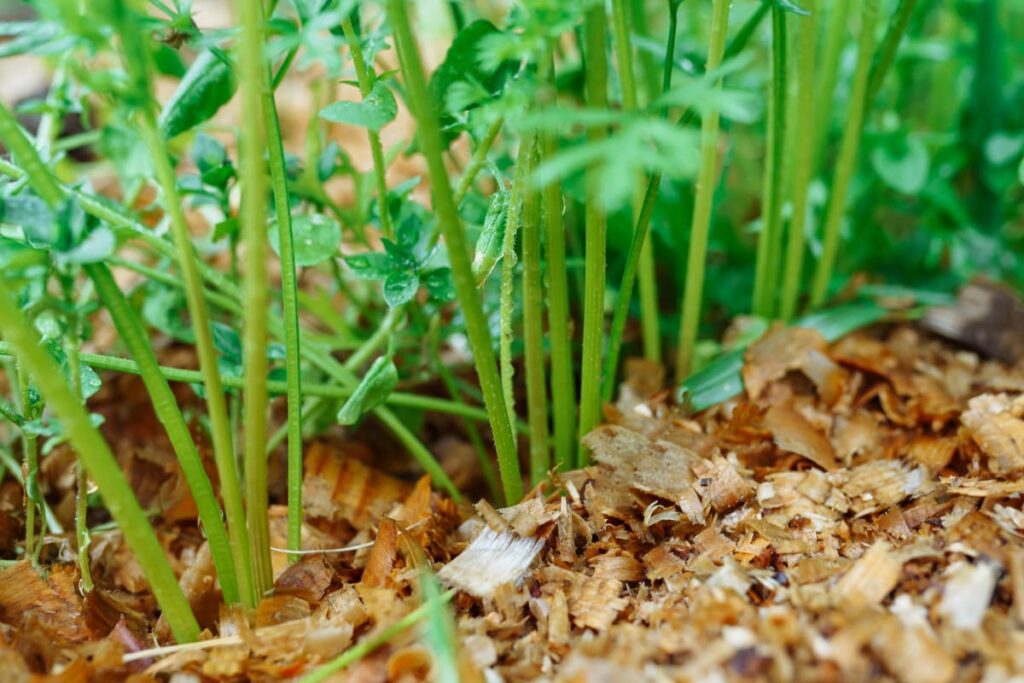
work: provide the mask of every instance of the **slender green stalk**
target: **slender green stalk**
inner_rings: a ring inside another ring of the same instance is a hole
[[[604,337],[604,308],[606,269],[606,240],[607,218],[600,202],[600,188],[596,171],[592,168],[586,173],[587,195],[584,220],[585,230],[585,258],[580,403],[578,433],[579,438],[586,436],[599,422],[601,404],[602,345]],[[607,19],[603,3],[591,5],[585,12],[583,30],[585,65],[585,98],[588,107],[598,110],[606,109],[608,104],[607,92],[608,70],[605,48]],[[587,129],[587,144],[598,144],[608,135],[603,126],[593,126]],[[578,449],[577,465],[582,466],[588,463],[589,455],[585,449]]]
[[[754,314],[766,318],[772,318],[775,313],[778,288],[778,255],[782,232],[782,221],[781,217],[783,161],[786,144],[785,138],[786,124],[785,117],[787,97],[786,10],[777,4],[772,7],[772,72],[767,120],[767,131],[762,196],[761,231],[758,239],[752,309]]]
[[[378,132],[368,128],[367,130],[373,163],[374,176],[377,187],[377,200],[382,235],[389,238],[393,236],[393,231],[387,201],[387,194],[386,167],[382,145]],[[361,95],[364,99],[369,96],[375,81],[376,76],[368,66],[365,60],[360,39],[356,33],[350,16],[346,16],[342,23],[342,28],[352,59],[358,82]]]
[[[151,159],[162,195],[163,204],[169,218],[173,250],[161,239],[144,229],[137,234],[150,237],[147,243],[165,248],[164,254],[176,257],[185,290],[187,306],[192,323],[210,422],[214,456],[219,478],[242,601],[247,606],[255,606],[256,596],[253,586],[252,563],[249,554],[250,544],[239,477],[234,456],[233,440],[225,395],[218,368],[218,358],[213,341],[212,330],[200,272],[213,270],[201,263],[195,252],[186,220],[174,170],[158,128],[152,99],[151,56],[143,40],[145,34],[130,18],[124,2],[120,0],[116,5],[120,19],[119,32],[124,49],[126,66],[140,97],[145,99],[137,115],[138,129]],[[79,195],[83,208],[102,219],[116,212],[98,202],[84,202]]]
[[[504,119],[500,117],[493,121],[473,153],[457,184],[454,194],[454,201],[456,205],[460,205],[482,169],[486,163],[488,154],[504,123]]]
[[[510,424],[515,421],[514,369],[512,353],[513,329],[512,321],[514,310],[514,276],[516,263],[515,242],[521,226],[521,214],[529,173],[528,169],[530,142],[526,138],[520,142],[512,186],[509,196],[502,247],[501,270],[499,301],[499,361],[500,377],[505,405]]]
[[[518,502],[522,496],[522,481],[516,447],[502,392],[484,311],[474,281],[465,234],[452,194],[443,158],[438,118],[427,93],[425,77],[418,49],[412,34],[404,0],[387,0],[387,15],[393,30],[407,90],[409,103],[418,124],[418,138],[429,169],[436,213],[447,245],[454,284],[465,321],[465,325],[476,364],[478,377],[492,425],[503,487],[509,503]]]
[[[59,418],[65,434],[96,483],[111,515],[118,524],[128,546],[132,549],[174,636],[180,642],[191,642],[198,637],[199,627],[160,544],[107,443],[94,426],[80,399],[65,382],[63,374],[54,361],[40,345],[40,341],[31,324],[23,315],[11,297],[9,288],[1,288],[0,293],[0,327],[30,374],[34,377],[49,406]]]
[[[856,168],[863,124],[867,102],[866,98],[869,74],[875,40],[874,35],[879,9],[879,0],[865,0],[858,43],[858,55],[850,95],[850,105],[833,177],[824,226],[822,253],[816,269],[812,286],[810,303],[813,308],[825,303],[839,245],[841,223],[844,217],[848,192]]]
[[[866,95],[869,104],[874,101],[895,58],[898,48],[918,0],[900,0],[900,4],[891,18],[886,32],[871,68]]]
[[[238,603],[240,597],[237,577],[227,532],[224,526],[216,496],[186,422],[179,408],[175,397],[158,363],[141,321],[120,289],[106,264],[96,263],[84,266],[85,272],[92,280],[113,321],[119,336],[134,360],[135,369],[142,378],[150,397],[154,412],[165,429],[195,502],[203,529],[206,534],[226,604]],[[202,380],[202,374],[197,372],[192,375],[196,383]],[[102,367],[96,363],[89,363],[94,367]]]
[[[811,15],[798,20],[796,68],[797,100],[795,121],[800,121],[803,128],[800,135],[795,135],[793,140],[792,213],[789,229],[780,306],[780,318],[787,322],[796,314],[803,268],[805,241],[804,233],[807,220],[809,189],[814,163],[814,143],[818,122],[815,109],[815,63],[820,14],[818,0],[805,0],[803,6]]]
[[[820,120],[816,132],[814,147],[815,168],[820,164],[827,140],[830,126],[833,97],[838,76],[840,59],[846,40],[850,11],[854,4],[853,2],[834,2],[829,4],[828,20],[822,50],[816,90],[817,95],[815,110]]]
[[[657,288],[653,250],[645,232],[639,256],[639,280],[642,338],[645,358],[658,363],[661,357],[658,309],[657,304]],[[612,0],[614,44],[622,93],[624,111],[635,111],[638,106],[638,90],[635,74],[631,34],[630,9],[628,0]],[[637,223],[646,193],[638,184],[633,204],[633,218]],[[675,12],[670,2],[671,17],[669,42],[674,52]],[[666,59],[671,65],[671,54],[666,52]],[[603,401],[610,398],[602,391]],[[615,344],[615,336],[609,339]]]
[[[268,85],[269,67],[263,69],[262,96],[262,108],[267,137],[267,162],[269,167],[279,239],[282,308],[285,339],[285,365],[287,386],[286,399],[288,441],[287,450],[287,488],[288,522],[287,531],[288,549],[301,550],[302,508],[302,485],[303,475],[301,414],[302,404],[302,381],[300,360],[302,343],[299,322],[298,283],[286,164],[279,118],[273,88]],[[290,561],[298,561],[298,555],[290,555]],[[265,40],[261,24],[261,43]]]
[[[430,601],[421,605],[394,623],[381,629],[374,634],[364,638],[358,643],[337,657],[299,679],[298,683],[321,683],[371,653],[420,621],[426,618],[435,607]],[[440,596],[439,600],[445,602],[450,601],[455,591],[448,591]]]
[[[537,191],[530,186],[529,175],[527,175],[522,211],[523,304],[523,331],[525,350],[525,365],[528,421],[530,428],[530,480],[534,485],[545,479],[551,466],[549,443],[548,416],[543,335],[543,303],[544,293],[542,279],[541,248],[540,197]],[[528,142],[529,147],[527,163],[528,173],[536,166],[537,153],[536,140],[531,137]]]
[[[269,551],[268,488],[268,465],[264,450],[267,434],[268,393],[266,384],[269,365],[267,354],[268,336],[267,238],[266,215],[267,167],[264,160],[265,142],[265,118],[260,116],[264,103],[263,93],[266,87],[266,67],[262,55],[262,6],[260,0],[240,0],[239,9],[242,33],[238,56],[242,110],[245,121],[240,147],[240,181],[242,189],[240,212],[241,233],[245,244],[243,288],[244,300],[242,347],[245,387],[243,391],[244,405],[243,455],[247,520],[250,535],[254,591],[261,598],[270,588],[273,581]]]
[[[610,401],[613,395],[626,322],[638,266],[642,269],[644,249],[651,247],[647,237],[662,177],[660,173],[655,173],[650,177],[634,230],[631,244],[619,289],[609,337],[609,347],[604,371],[602,389],[602,401]],[[673,65],[671,57],[674,53],[679,6],[682,0],[669,0],[669,28],[665,58],[663,62],[662,91],[667,92],[671,86]]]
[[[703,116],[701,131],[701,163],[698,176],[686,272],[686,285],[682,307],[676,366],[676,377],[679,382],[689,375],[697,337],[703,292],[705,263],[718,163],[717,149],[719,126],[719,115],[717,109],[712,109]],[[706,71],[711,72],[718,68],[723,57],[729,14],[729,0],[713,0],[711,32]]]
[[[22,441],[25,472],[26,521],[25,538],[25,554],[34,566],[37,562],[36,515],[43,502],[38,486],[38,437],[22,429]],[[26,420],[34,419],[31,395],[30,378],[23,362],[19,359],[17,363],[17,376],[20,395],[21,412]]]
[[[555,465],[564,470],[575,464],[576,437],[576,405],[572,350],[570,340],[571,321],[569,317],[568,278],[566,264],[566,237],[563,219],[563,202],[560,183],[552,182],[542,189],[548,293],[548,329],[551,359],[551,388],[553,420]],[[552,100],[555,89],[555,72],[553,51],[550,47],[540,66],[541,77]],[[553,158],[558,152],[557,136],[551,132],[540,133],[541,160]]]

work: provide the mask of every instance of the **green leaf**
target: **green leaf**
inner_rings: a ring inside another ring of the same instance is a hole
[[[904,194],[917,195],[924,188],[928,178],[930,163],[928,150],[924,143],[917,136],[901,136],[897,138],[892,138],[875,147],[871,155],[872,166],[878,175],[887,185]]]
[[[397,307],[411,300],[414,296],[419,287],[419,275],[413,271],[399,270],[391,273],[385,281],[383,291],[385,302],[392,308]]]
[[[58,230],[56,219],[53,213],[43,200],[36,196],[27,193],[16,196],[0,199],[0,222],[23,228],[26,240],[32,247],[49,248],[57,242]]]
[[[172,138],[212,118],[220,108],[232,98],[237,88],[237,81],[230,66],[211,50],[202,51],[192,64],[159,115],[158,122],[164,137]]]
[[[324,262],[337,255],[342,238],[341,229],[338,223],[330,217],[320,214],[294,216],[292,220],[293,244],[296,265],[300,267],[314,266]],[[280,235],[276,220],[271,227],[269,236],[271,245],[276,253],[280,254]]]
[[[70,250],[59,254],[60,261],[67,263],[81,264],[96,263],[102,261],[112,255],[116,249],[116,239],[112,231],[103,225],[88,233],[82,241]]]
[[[372,280],[386,279],[395,268],[391,258],[386,254],[378,252],[366,252],[364,253],[345,257],[345,262],[355,273],[360,278]]]
[[[154,170],[149,152],[140,135],[132,128],[114,123],[106,126],[102,130],[99,145],[102,155],[112,162],[119,177],[124,182],[130,183],[134,181],[153,177]]]
[[[441,267],[420,273],[420,279],[430,295],[430,299],[435,303],[442,304],[451,302],[456,299],[456,293],[453,282],[451,268],[447,267]]]
[[[203,182],[211,186],[223,188],[227,182],[234,174],[234,169],[228,158],[227,152],[223,144],[209,135],[201,132],[196,135],[191,154]]]
[[[346,101],[336,102],[322,109],[319,114],[321,118],[333,122],[363,127],[373,131],[380,131],[383,126],[392,121],[397,113],[397,103],[391,91],[382,81],[378,80],[366,98],[361,102]]]
[[[995,166],[1001,166],[1014,160],[1024,149],[1024,134],[1011,134],[1004,131],[994,133],[986,140],[984,148],[986,159]]]
[[[337,415],[337,422],[342,425],[352,425],[364,414],[382,404],[396,387],[398,382],[398,371],[390,357],[379,357],[373,363],[355,390],[339,411]]]
[[[508,193],[503,187],[493,194],[484,221],[482,229],[477,241],[472,267],[477,287],[482,287],[499,260],[502,253],[508,207]]]

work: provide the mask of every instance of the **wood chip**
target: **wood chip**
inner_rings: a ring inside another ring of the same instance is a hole
[[[883,540],[875,542],[838,582],[834,592],[834,597],[837,602],[844,603],[854,607],[876,605],[894,589],[899,579],[903,561],[893,552],[889,543]]]
[[[438,575],[441,580],[474,596],[484,598],[492,597],[500,585],[517,583],[529,568],[543,545],[543,541],[520,538],[509,532],[498,534],[485,527],[459,556],[440,569]]]
[[[1016,474],[1024,471],[1024,421],[1021,417],[1024,412],[1024,396],[1019,396],[1014,399],[1005,394],[985,394],[971,399],[968,404],[968,408],[961,416],[961,421],[973,439],[989,457],[991,470],[997,474]]]
[[[765,426],[772,434],[776,444],[780,449],[801,455],[825,470],[834,469],[837,465],[835,453],[829,440],[800,414],[789,406],[773,405],[765,415]]]

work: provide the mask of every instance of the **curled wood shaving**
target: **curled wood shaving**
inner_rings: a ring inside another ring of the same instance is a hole
[[[498,534],[485,527],[459,556],[441,568],[437,576],[448,584],[477,597],[491,598],[499,586],[518,582],[533,562],[543,545],[543,541],[520,538],[508,532]]]

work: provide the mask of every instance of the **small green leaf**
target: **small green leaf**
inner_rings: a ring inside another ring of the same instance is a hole
[[[1014,160],[1024,149],[1024,134],[1011,134],[1004,131],[1000,131],[993,134],[986,140],[984,148],[986,159],[995,166],[1001,166]]]
[[[873,149],[871,156],[872,165],[878,175],[887,185],[904,194],[915,195],[921,192],[927,182],[930,164],[929,153],[924,143],[916,136],[899,137],[901,138],[888,140]]]
[[[385,281],[383,290],[385,302],[393,308],[408,302],[413,298],[419,287],[419,275],[413,271],[401,271],[393,271]]]
[[[60,260],[67,263],[84,264],[100,262],[112,255],[116,249],[116,239],[113,233],[104,225],[93,230],[77,245],[70,250],[60,254]]]
[[[361,102],[344,101],[332,103],[320,111],[320,117],[332,122],[364,127],[374,131],[378,131],[394,119],[397,113],[397,103],[390,90],[382,81],[378,80],[367,97]]]
[[[493,270],[501,256],[503,245],[508,207],[508,192],[502,189],[493,195],[485,217],[482,229],[477,241],[472,267],[477,287],[481,287]]]
[[[448,303],[456,299],[456,293],[453,282],[451,268],[447,267],[443,267],[421,272],[420,277],[421,281],[429,293],[431,300],[435,303],[441,304]]]
[[[211,50],[204,50],[194,61],[159,115],[158,123],[165,138],[172,138],[212,118],[220,108],[232,98],[237,88],[237,81],[230,66]]]
[[[58,229],[56,219],[53,213],[43,200],[34,195],[26,194],[0,199],[0,222],[23,228],[27,243],[34,247],[47,248],[55,245],[57,241]]]
[[[342,236],[339,224],[331,218],[320,214],[293,216],[292,225],[294,254],[296,265],[300,267],[314,266],[324,262],[337,255]],[[278,224],[273,222],[269,236],[271,245],[276,253],[280,254],[280,239]]]
[[[373,363],[355,390],[339,411],[337,415],[337,422],[342,425],[352,425],[364,414],[383,403],[395,388],[398,382],[398,374],[397,369],[390,357],[379,357]]]
[[[345,257],[345,262],[360,278],[372,280],[386,279],[394,269],[394,265],[390,257],[386,254],[378,252],[367,252]]]
[[[192,151],[192,157],[200,173],[202,181],[209,185],[222,188],[234,173],[234,169],[228,158],[225,147],[218,141],[210,136],[200,132],[196,136]]]

